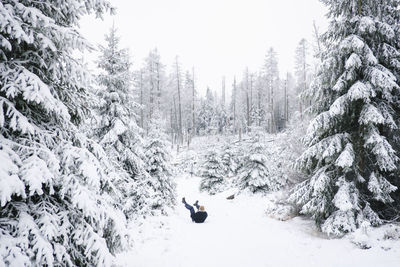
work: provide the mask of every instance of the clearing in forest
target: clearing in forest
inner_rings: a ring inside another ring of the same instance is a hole
[[[224,266],[235,267],[249,266],[253,267],[266,266],[399,266],[400,260],[400,245],[391,240],[387,240],[378,246],[363,250],[358,248],[352,243],[350,238],[336,239],[329,239],[320,233],[314,225],[313,221],[300,217],[285,221],[279,221],[268,217],[265,211],[269,198],[256,195],[240,194],[232,200],[225,199],[233,192],[229,191],[211,196],[198,190],[200,181],[199,177],[193,177],[186,173],[176,178],[178,194],[176,210],[169,216],[147,218],[141,226],[132,230],[132,235],[135,240],[134,249],[130,252],[119,256],[120,262],[129,266],[150,267],[180,266],[185,267],[220,267]],[[205,223],[201,224],[193,223],[189,216],[189,212],[181,202],[182,197],[186,197],[187,203],[192,204],[197,200],[204,206],[209,215]]]

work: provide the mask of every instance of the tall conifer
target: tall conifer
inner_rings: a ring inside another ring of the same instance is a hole
[[[322,55],[323,62],[311,90],[314,104],[312,110],[318,114],[309,126],[305,141],[308,148],[297,161],[297,166],[310,177],[294,189],[290,199],[301,207],[302,213],[311,215],[327,234],[338,235],[353,231],[366,221],[374,225],[380,224],[380,218],[388,218],[394,214],[393,207],[399,206],[398,190],[399,182],[398,177],[399,171],[398,142],[400,74],[400,47],[399,2],[394,0],[383,1],[361,0],[323,0],[329,9],[330,27],[323,37],[327,49]]]

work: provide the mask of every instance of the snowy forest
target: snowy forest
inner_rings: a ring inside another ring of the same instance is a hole
[[[118,23],[102,30],[103,40],[98,46],[80,32],[82,18],[91,14],[99,20],[108,15],[118,16],[118,7],[108,0],[74,0],[60,1],[0,0],[0,266],[400,266],[400,0],[321,0],[327,11],[328,28],[323,30],[315,21],[309,28],[313,38],[297,40],[293,59],[294,69],[281,72],[277,47],[266,47],[262,65],[254,70],[243,64],[241,75],[221,75],[218,87],[202,87],[196,66],[185,68],[178,54],[172,62],[165,62],[159,48],[149,47],[145,59],[134,58],[134,50],[123,45]],[[189,212],[181,202],[184,196],[190,205],[198,200],[209,214],[204,224],[193,224]],[[94,60],[85,57],[94,50],[97,54]]]

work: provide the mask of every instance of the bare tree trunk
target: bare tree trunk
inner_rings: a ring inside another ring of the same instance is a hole
[[[247,123],[247,127],[246,131],[248,131],[248,127],[249,129],[251,123],[250,120],[250,107],[249,90],[249,77],[248,68],[246,68],[246,113]]]
[[[222,103],[222,107],[225,108],[225,76],[223,76],[222,79],[222,90],[221,97]]]
[[[183,142],[182,133],[182,111],[181,102],[180,85],[180,71],[178,61],[178,57],[176,57],[176,64],[177,80],[177,84],[178,102],[179,115],[178,122],[179,122],[178,129],[178,134],[179,142]]]
[[[234,134],[236,134],[236,118],[237,120],[236,115],[236,92],[237,94],[236,85],[236,78],[234,75],[233,92],[233,97],[232,101],[233,109],[233,122]]]
[[[301,48],[303,65],[302,68],[302,79],[303,79],[302,83],[302,87],[301,92],[299,98],[299,107],[301,121],[303,118],[303,113],[306,107],[306,101],[303,101],[305,90],[306,92],[306,48],[305,43],[302,43],[302,47]]]
[[[270,133],[274,133],[275,124],[274,111],[274,94],[273,81],[273,77],[272,74],[269,78],[269,111],[270,115],[269,126],[269,131]]]
[[[192,135],[194,136],[196,132],[195,115],[195,79],[194,68],[193,66],[192,73]]]
[[[284,118],[285,126],[286,128],[287,120],[287,79],[285,80],[284,89]]]
[[[249,75],[250,79],[250,111],[252,111],[253,105],[253,74],[251,74]]]
[[[171,106],[170,113],[170,119],[171,135],[171,148],[173,148],[174,142],[174,133],[173,118],[173,109]]]
[[[149,96],[150,100],[149,111],[149,119],[153,118],[152,117],[153,110],[154,96],[154,88],[153,71],[154,73],[153,67],[153,63],[151,60],[149,68],[150,80],[150,91]]]
[[[267,87],[266,91],[267,91],[266,97],[267,99],[266,104],[266,114],[269,114],[270,116],[266,118],[267,120],[267,126],[268,132],[271,132],[271,78],[272,79],[270,75],[268,76],[267,77]]]
[[[317,26],[314,20],[313,22],[314,36],[316,40],[317,43],[318,57],[322,63],[322,50],[320,41],[320,37]]]
[[[188,130],[187,135],[187,147],[189,148],[191,141],[191,134]]]
[[[302,103],[302,99],[303,98],[299,97],[299,108],[301,121],[303,118],[303,110]]]
[[[139,84],[140,90],[140,103],[141,107],[140,112],[140,125],[143,130],[144,128],[144,114],[143,97],[143,72],[144,71],[140,70]]]
[[[270,108],[271,114],[271,133],[275,133],[276,131],[275,117],[274,110],[274,88],[273,83],[271,78],[271,99],[270,104],[271,104]]]
[[[149,113],[148,115],[150,120],[152,118],[153,108],[153,100],[154,102],[153,96],[154,84],[152,72],[152,68],[150,72],[151,73],[150,76],[150,84],[149,101]]]
[[[258,113],[258,125],[260,128],[261,124],[261,119],[260,115],[261,109],[261,94],[262,86],[261,88],[260,83],[257,89],[258,101],[257,105]]]
[[[222,110],[225,111],[225,82],[225,76],[223,76],[222,79],[222,86],[221,91],[222,89],[221,96],[221,100]],[[226,120],[223,125],[225,125],[222,128],[222,133],[225,134],[226,132],[226,127],[227,125]]]
[[[289,73],[287,73],[286,82],[285,87],[286,85],[286,95],[285,99],[286,107],[286,120],[288,123],[289,119],[289,97],[288,93],[289,79],[288,81],[289,77]]]
[[[174,131],[176,134],[176,135],[180,134],[178,132],[179,128],[178,123],[178,119],[177,110],[175,97],[173,97],[173,101],[174,113]]]
[[[247,124],[247,128],[249,128],[251,123],[250,120],[250,107],[249,92],[246,92],[246,110]],[[248,129],[247,130],[248,132]]]
[[[307,77],[306,60],[306,48],[304,43],[303,52],[303,59],[304,57],[303,66],[303,81],[304,87],[303,92],[305,93],[307,89]],[[306,106],[307,104],[307,100],[304,96],[305,102]],[[311,104],[310,102],[309,104]]]
[[[157,109],[160,113],[161,109],[161,103],[160,105],[161,94],[160,77],[160,67],[158,61],[156,64],[157,80]]]

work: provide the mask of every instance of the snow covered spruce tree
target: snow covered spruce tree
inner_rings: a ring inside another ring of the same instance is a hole
[[[200,185],[200,191],[206,191],[213,195],[214,194],[222,191],[224,187],[225,183],[225,175],[226,175],[224,166],[221,159],[219,152],[215,148],[209,150],[205,156],[205,160],[201,176],[202,178]]]
[[[0,2],[0,203],[0,266],[7,266],[75,266],[109,266],[114,262],[113,254],[126,247],[125,232],[125,220],[122,212],[114,208],[118,206],[113,197],[119,193],[112,188],[112,184],[106,174],[95,142],[86,138],[77,128],[83,119],[86,97],[85,90],[88,86],[89,75],[80,63],[72,57],[74,51],[85,51],[90,46],[75,29],[81,16],[93,12],[100,16],[104,11],[112,9],[107,1],[81,1],[77,0],[65,1],[11,1],[5,0]]]
[[[128,49],[119,49],[119,38],[116,33],[116,29],[113,25],[109,34],[105,36],[107,44],[105,47],[101,46],[100,49],[101,54],[98,60],[98,66],[101,72],[98,77],[99,87],[97,91],[97,95],[100,101],[95,115],[98,119],[98,123],[94,132],[94,136],[102,146],[115,165],[127,172],[127,180],[125,175],[123,180],[118,183],[120,188],[124,193],[124,211],[128,219],[145,214],[149,212],[149,205],[147,202],[149,198],[149,190],[148,181],[150,177],[145,168],[143,146],[143,141],[140,135],[142,130],[136,125],[136,118],[135,109],[138,109],[138,105],[134,100],[134,95],[132,89],[132,74],[130,70],[131,64]]]
[[[327,48],[323,56],[323,61],[311,91],[315,103],[312,108],[318,115],[310,123],[305,140],[308,148],[297,161],[297,166],[310,177],[295,187],[290,199],[301,207],[301,213],[310,214],[325,233],[339,236],[345,233],[353,231],[365,222],[378,226],[382,219],[391,218],[396,212],[392,209],[397,207],[397,215],[400,202],[398,191],[399,181],[399,165],[398,150],[393,148],[398,146],[400,59],[400,24],[399,1],[342,0],[338,1],[324,0],[328,7],[331,20],[329,29],[323,37]]]
[[[270,171],[267,165],[267,159],[265,155],[264,146],[260,142],[256,142],[251,145],[250,151],[244,159],[244,161],[241,167],[238,171],[238,176],[237,180],[238,186],[241,190],[248,189],[253,193],[263,191],[269,191],[271,187],[269,183],[268,178],[270,174]]]
[[[169,149],[170,145],[167,140],[167,136],[164,132],[164,124],[159,115],[157,111],[149,123],[149,133],[145,142],[145,153],[147,165],[147,171],[152,178],[147,181],[153,189],[151,195],[151,206],[152,210],[160,210],[163,214],[167,213],[167,208],[172,208],[176,203],[176,186],[172,179],[172,167],[170,164],[170,156]]]
[[[242,190],[247,189],[254,193],[259,192],[264,192],[275,191],[279,189],[281,185],[274,174],[275,173],[273,165],[268,163],[265,146],[260,139],[259,134],[255,134],[252,138],[250,146],[246,154],[238,171],[237,179],[237,183],[238,187]]]
[[[227,177],[231,177],[235,175],[237,171],[239,163],[239,157],[240,157],[238,148],[235,144],[231,144],[227,143],[222,147],[221,160],[222,164],[224,168],[224,172]]]

